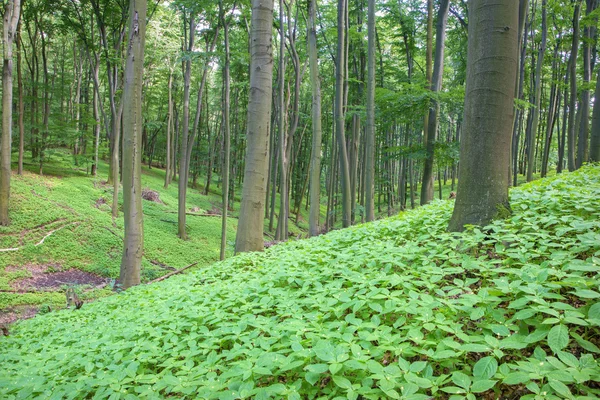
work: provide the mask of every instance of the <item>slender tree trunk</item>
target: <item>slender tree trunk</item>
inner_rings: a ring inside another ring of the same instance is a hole
[[[97,171],[99,160],[99,149],[101,126],[100,112],[99,97],[98,92],[94,89],[93,98],[93,115],[95,123],[94,126],[95,137],[94,144],[94,162],[92,168],[92,174],[94,177],[97,176]],[[99,60],[96,61],[93,67],[93,75],[96,82],[99,78],[99,66],[100,68]]]
[[[349,163],[346,145],[345,130],[345,114],[344,109],[345,89],[345,62],[346,56],[345,52],[346,12],[347,0],[338,0],[338,36],[336,66],[335,116],[336,120],[335,127],[339,150],[340,173],[342,196],[342,221],[343,227],[349,227],[351,223],[351,203]]]
[[[22,74],[22,57],[21,53],[22,49],[21,32],[21,21],[17,25],[16,39],[17,51],[17,79],[18,83],[19,109],[18,125],[19,131],[19,142],[18,165],[18,174],[23,175],[24,146],[24,135],[25,137],[24,118],[25,107],[24,98],[24,92]],[[22,15],[22,7],[20,11]]]
[[[278,123],[279,133],[278,150],[280,154],[279,158],[280,166],[280,180],[279,187],[280,195],[279,214],[275,239],[285,241],[287,238],[287,232],[285,228],[287,219],[287,206],[288,194],[287,179],[286,140],[285,117],[287,111],[285,105],[284,93],[285,81],[285,29],[283,5],[283,0],[279,0],[279,22],[280,26],[279,39],[279,55],[278,90],[279,114]]]
[[[318,64],[317,38],[316,27],[316,0],[310,0],[308,4],[308,20],[307,35],[311,85],[312,91],[312,125],[313,129],[312,138],[312,145],[310,171],[310,201],[309,224],[309,236],[315,236],[319,234],[320,202],[320,194],[321,184],[320,180],[322,136],[321,107],[321,91]]]
[[[462,231],[467,224],[484,225],[499,215],[510,212],[508,193],[509,181],[508,175],[511,134],[511,126],[514,110],[514,87],[505,82],[515,82],[518,65],[518,29],[519,11],[512,0],[472,0],[469,4],[469,29],[467,69],[467,83],[465,101],[464,131],[462,135],[457,198],[449,227],[449,231]],[[480,161],[485,157],[485,162]]]
[[[264,227],[263,216],[268,166],[269,136],[269,127],[271,110],[273,65],[272,42],[271,30],[273,23],[273,0],[252,0],[251,42],[251,52],[250,93],[248,106],[247,133],[247,147],[242,198],[236,240],[236,252],[260,251],[264,249],[263,231]]]
[[[170,70],[168,82],[168,114],[167,118],[166,141],[166,164],[165,177],[164,188],[167,189],[170,183],[171,179],[171,141],[173,122],[173,101],[172,94],[173,72],[174,71]]]
[[[224,32],[225,58],[223,71],[224,93],[223,122],[224,144],[223,180],[222,219],[221,245],[220,250],[220,259],[224,261],[226,253],[227,227],[227,223],[229,196],[229,179],[230,157],[230,123],[229,119],[230,115],[229,109],[230,103],[230,63],[229,34],[228,23],[225,19],[222,8],[223,1],[221,0],[219,4],[221,9],[221,22]]]
[[[531,131],[527,138],[528,139],[527,148],[527,182],[533,181],[533,175],[535,167],[535,136],[538,131],[540,111],[542,90],[541,91],[542,69],[546,49],[547,35],[547,15],[546,8],[547,0],[542,0],[542,12],[541,43],[539,48],[535,75],[534,96],[534,106],[533,110]]]
[[[593,112],[592,117],[591,138],[590,151],[590,162],[600,162],[600,67],[598,70],[596,86],[595,91],[595,100]]]
[[[576,142],[576,123],[575,119],[576,115],[577,89],[577,59],[579,43],[580,3],[576,2],[574,10],[573,21],[573,36],[571,52],[570,73],[570,98],[569,109],[568,132],[567,136],[568,142],[567,150],[568,162],[568,167],[569,171],[574,171],[576,168],[575,158]]]
[[[374,207],[375,169],[375,65],[375,19],[376,7],[375,0],[368,0],[368,14],[367,29],[368,33],[367,60],[367,100],[366,141],[365,166],[366,173],[365,180],[365,188],[366,192],[365,203],[365,207],[366,221],[369,222],[375,220]]]
[[[425,205],[432,200],[434,195],[433,182],[434,151],[438,127],[438,121],[440,106],[438,100],[430,99],[429,117],[427,127],[427,133],[425,137],[426,157],[424,166],[421,190],[421,205]],[[437,17],[435,54],[433,75],[430,89],[434,93],[441,91],[443,73],[445,33],[447,22],[449,6],[449,0],[441,0],[440,3]]]
[[[127,107],[123,116],[123,177],[124,217],[124,240],[119,282],[124,289],[140,283],[140,274],[143,251],[143,215],[141,193],[141,134],[143,126],[142,121],[142,95],[145,37],[146,27],[147,0],[130,0],[129,14],[129,37],[124,76],[123,102]]]
[[[189,167],[187,164],[187,150],[189,138],[189,106],[190,92],[191,70],[191,59],[187,58],[185,62],[184,79],[183,110],[182,129],[180,149],[180,156],[178,194],[178,235],[182,240],[187,240],[186,225],[186,206],[187,172]],[[189,43],[187,47],[187,51],[193,51],[196,25],[194,16],[190,16],[189,27]]]

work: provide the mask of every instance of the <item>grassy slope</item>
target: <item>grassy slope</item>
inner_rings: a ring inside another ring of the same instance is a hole
[[[449,398],[502,397],[513,398],[541,393],[538,398],[597,398],[600,369],[595,359],[599,353],[600,302],[600,167],[587,167],[580,171],[536,182],[511,192],[514,217],[461,235],[444,232],[453,204],[441,201],[400,216],[306,240],[279,245],[262,254],[245,254],[152,286],[141,286],[88,305],[80,311],[60,311],[17,324],[10,338],[0,338],[0,398],[50,397],[147,398],[174,396],[178,398],[358,398]]]
[[[46,177],[27,172],[24,176],[13,176],[10,213],[12,225],[8,227],[0,227],[0,248],[24,247],[20,251],[0,253],[0,308],[20,304],[46,304],[54,306],[64,304],[64,294],[53,292],[19,294],[9,293],[11,281],[28,275],[27,271],[8,269],[13,272],[5,272],[4,268],[32,264],[40,265],[57,264],[64,269],[75,268],[113,278],[117,278],[121,259],[123,223],[121,214],[113,226],[111,215],[112,188],[102,183],[108,173],[106,164],[102,163],[98,173],[99,177],[94,179],[71,167],[71,156],[60,152],[45,169]],[[218,260],[221,230],[221,219],[217,217],[202,217],[188,216],[187,224],[190,240],[184,242],[177,237],[177,183],[172,184],[167,190],[163,189],[164,171],[143,167],[143,186],[159,192],[163,204],[144,201],[144,215],[145,254],[143,261],[143,280],[151,280],[170,271],[155,264],[161,263],[178,269],[197,260],[204,266]],[[199,206],[201,213],[220,204],[220,196],[217,192],[204,197],[199,191],[190,189],[187,197],[188,209]],[[231,218],[228,225],[228,240],[234,241],[237,219]],[[42,237],[54,229],[69,225],[47,238],[42,246],[35,247]],[[103,197],[107,203],[96,208],[96,201]],[[228,252],[232,255],[232,245]]]

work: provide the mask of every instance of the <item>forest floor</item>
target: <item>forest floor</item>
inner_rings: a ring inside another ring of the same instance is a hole
[[[108,163],[100,162],[97,178],[92,177],[84,166],[75,166],[72,154],[66,149],[54,149],[45,165],[43,177],[37,174],[37,164],[26,163],[24,176],[13,175],[11,183],[10,227],[0,227],[0,325],[66,307],[65,289],[72,286],[86,303],[113,294],[113,285],[119,273],[122,249],[123,227],[122,213],[114,222],[111,215],[112,185],[107,184]],[[142,264],[142,282],[148,282],[193,263],[199,263],[193,268],[202,268],[219,260],[221,225],[221,187],[215,174],[208,196],[203,195],[200,188],[188,188],[187,207],[189,213],[186,224],[189,240],[184,241],[177,238],[177,181],[164,190],[164,170],[143,165],[142,185],[150,200],[143,200],[145,246]],[[233,208],[229,211],[227,255],[232,256],[238,215],[241,190],[237,188]],[[290,216],[290,239],[307,237],[308,211],[303,203],[297,225],[295,215]],[[441,199],[447,199],[453,188],[449,179],[442,187]],[[376,203],[376,213],[382,217],[388,214],[384,198],[382,204]],[[273,245],[273,233],[265,229],[265,243]],[[321,206],[321,222],[326,218],[326,196]],[[438,199],[440,186],[436,182],[435,195]],[[206,177],[199,177],[198,182],[204,182]],[[419,200],[417,187],[416,205]]]
[[[104,162],[100,163],[97,178],[90,176],[84,166],[74,166],[72,155],[66,150],[54,150],[45,166],[43,176],[37,175],[37,165],[26,163],[24,176],[13,175],[11,182],[10,227],[0,227],[0,325],[66,306],[64,290],[72,285],[81,298],[88,301],[112,294],[112,288],[119,273],[122,249],[123,227],[122,212],[113,223],[111,212],[113,189],[106,181],[109,166]],[[142,264],[142,281],[147,282],[196,262],[198,269],[219,260],[221,232],[221,188],[215,175],[208,196],[203,195],[199,189],[188,188],[186,225],[189,239],[184,241],[177,237],[177,180],[164,190],[164,170],[143,165],[142,187],[153,201],[143,200],[144,214],[144,256]],[[239,209],[239,197],[237,197],[228,220],[228,256],[232,256]],[[298,226],[294,217],[290,219],[290,233],[294,239],[308,229],[308,213],[302,208]],[[265,236],[266,241],[273,240]]]
[[[0,398],[69,398],[294,399],[444,399],[549,398],[588,399],[600,397],[600,335],[600,166],[585,166],[580,170],[529,183],[511,191],[512,217],[459,233],[446,232],[454,201],[440,201],[372,223],[358,225],[314,238],[279,244],[262,253],[247,253],[150,285],[141,285],[86,305],[80,310],[60,310],[12,325],[9,337],[0,337]]]

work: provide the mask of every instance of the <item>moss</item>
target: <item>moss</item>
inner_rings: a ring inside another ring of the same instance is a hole
[[[506,219],[511,217],[513,213],[509,203],[507,202],[505,203],[501,203],[496,205],[496,208],[497,212],[494,218],[493,217],[494,220],[499,219],[501,220]]]

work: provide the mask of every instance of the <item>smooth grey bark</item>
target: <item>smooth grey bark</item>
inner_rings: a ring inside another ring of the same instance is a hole
[[[187,240],[186,225],[186,203],[187,179],[187,172],[189,168],[187,164],[187,155],[189,136],[189,110],[191,71],[191,58],[188,56],[185,61],[184,78],[183,108],[182,127],[180,150],[180,157],[178,191],[178,235],[182,240]],[[189,37],[186,51],[192,52],[194,48],[194,43],[196,27],[195,17],[191,14],[189,24]]]
[[[367,29],[368,33],[367,58],[367,105],[366,134],[365,165],[366,174],[365,177],[365,207],[366,221],[369,222],[375,220],[374,209],[374,195],[375,173],[375,70],[375,17],[376,9],[375,0],[368,0],[368,14]]]
[[[123,102],[126,106],[123,116],[123,193],[124,235],[123,252],[120,271],[119,282],[123,289],[139,284],[140,280],[141,263],[143,254],[143,214],[141,192],[141,163],[143,122],[142,117],[142,98],[144,54],[146,26],[147,0],[130,0],[129,15],[129,30],[124,77]]]
[[[13,82],[13,44],[20,15],[20,0],[9,0],[4,4],[3,27],[3,68],[2,91],[2,130],[0,154],[0,225],[6,226],[9,225],[9,209],[11,166],[12,118]]]
[[[265,248],[263,236],[264,224],[263,218],[269,155],[269,138],[271,117],[273,62],[272,42],[273,10],[273,0],[252,0],[252,10],[250,52],[251,57],[250,84],[247,125],[247,146],[245,162],[244,180],[236,240],[236,252],[261,251]]]
[[[508,171],[510,161],[508,155],[510,150],[514,107],[514,86],[505,83],[515,82],[518,64],[518,33],[519,11],[514,5],[512,0],[472,0],[469,4],[469,25],[467,71],[463,130],[461,142],[461,156],[457,196],[453,213],[449,226],[449,231],[462,231],[466,225],[485,225],[497,216],[510,212],[508,193],[509,182]]]
[[[283,5],[283,0],[279,0],[279,22],[280,26],[279,35],[279,47],[278,96],[279,114],[278,119],[279,139],[278,143],[279,159],[280,164],[279,169],[280,184],[279,182],[280,194],[279,214],[275,239],[284,241],[287,240],[287,235],[286,222],[288,218],[288,195],[287,174],[286,139],[285,118],[287,111],[285,104],[284,94],[285,90],[285,27]]]
[[[224,152],[222,174],[223,183],[222,192],[222,227],[220,253],[220,260],[224,260],[226,253],[227,227],[228,208],[229,196],[229,180],[230,158],[230,67],[229,24],[225,19],[223,12],[223,1],[221,0],[219,4],[220,8],[221,20],[224,32],[224,47],[225,47],[223,75],[224,91],[223,118],[223,133],[224,137],[223,152]]]
[[[573,21],[573,35],[571,53],[570,59],[571,59],[569,72],[570,80],[570,97],[568,123],[567,144],[567,149],[568,167],[569,171],[574,171],[576,168],[575,152],[576,148],[576,123],[575,119],[576,115],[577,91],[577,59],[579,43],[580,3],[576,2],[574,10]]]
[[[338,34],[337,51],[335,73],[336,73],[335,94],[335,129],[339,150],[340,172],[342,196],[342,223],[343,227],[349,227],[351,224],[351,213],[350,172],[345,133],[345,114],[344,110],[345,98],[345,84],[346,74],[345,70],[346,50],[345,36],[346,32],[346,14],[347,0],[338,0],[338,23],[337,30]]]
[[[427,133],[425,136],[426,158],[424,164],[422,180],[420,205],[425,205],[432,201],[434,196],[433,179],[434,150],[438,132],[440,104],[436,99],[431,99],[430,102],[427,127]],[[449,0],[440,0],[440,3],[437,15],[435,57],[431,85],[430,89],[435,94],[441,90],[443,74],[445,33],[447,22],[449,6]]]
[[[19,138],[18,168],[17,175],[23,175],[24,146],[24,138],[25,134],[24,119],[25,106],[24,97],[24,92],[22,74],[22,57],[21,52],[22,48],[21,33],[21,22],[17,23],[16,39],[15,39],[17,47],[17,79],[19,102],[18,106],[19,112],[18,120]],[[20,11],[22,15],[22,7]]]
[[[94,146],[94,163],[92,169],[92,175],[97,177],[97,171],[99,159],[99,148],[101,127],[100,112],[100,108],[98,91],[94,89],[93,98],[93,115],[95,123],[94,128],[95,135]],[[93,66],[93,75],[94,81],[99,81],[99,70],[100,64],[98,58],[96,58],[96,61]]]
[[[166,136],[166,163],[165,176],[164,189],[168,188],[172,178],[171,173],[171,158],[172,148],[171,150],[173,120],[173,98],[172,94],[173,78],[173,69],[171,68],[169,73],[168,86],[168,108]]]
[[[534,104],[531,129],[527,138],[528,139],[527,148],[527,182],[532,182],[535,165],[534,161],[535,147],[535,136],[538,130],[540,112],[542,89],[541,91],[542,69],[546,50],[547,36],[547,0],[542,0],[542,14],[541,41],[538,53],[535,76],[534,95]]]
[[[316,24],[316,0],[310,0],[308,4],[308,18],[307,33],[309,64],[312,94],[312,145],[310,171],[310,200],[309,223],[309,236],[315,236],[319,234],[320,200],[320,196],[321,182],[320,182],[322,135],[321,106],[321,93],[320,80],[318,66],[318,58]]]
[[[583,30],[582,50],[583,56],[583,89],[581,93],[581,122],[579,125],[579,134],[577,148],[576,167],[579,168],[589,159],[589,138],[590,96],[589,83],[591,79],[592,67],[591,63],[592,53],[592,47],[589,42],[593,43],[595,34],[595,27],[590,24],[586,24]],[[597,0],[586,0],[586,17],[589,17],[590,13],[593,12],[597,5]]]

